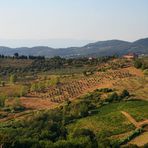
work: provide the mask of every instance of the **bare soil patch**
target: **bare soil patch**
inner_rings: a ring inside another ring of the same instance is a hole
[[[21,99],[20,97],[21,104],[28,109],[39,109],[37,110],[44,109],[51,109],[58,105],[57,103],[54,103],[47,99],[36,98],[26,97],[22,97]]]
[[[136,144],[138,146],[142,146],[148,143],[148,132],[145,132],[143,133],[139,136],[135,138],[128,143],[132,144]]]

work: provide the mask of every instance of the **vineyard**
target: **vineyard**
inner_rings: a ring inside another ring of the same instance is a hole
[[[70,100],[78,97],[82,95],[99,87],[105,87],[109,85],[113,86],[116,85],[117,81],[127,78],[134,77],[138,76],[135,73],[131,72],[131,70],[127,68],[123,69],[117,70],[113,70],[105,72],[97,72],[97,73],[87,77],[88,76],[84,76],[77,80],[73,80],[69,82],[60,82],[56,85],[54,86],[50,86],[47,88],[42,92],[33,92],[28,94],[29,97],[46,99],[52,102],[59,103],[60,103],[66,100],[70,99]]]

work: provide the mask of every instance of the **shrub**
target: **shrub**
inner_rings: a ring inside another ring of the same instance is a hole
[[[107,97],[106,101],[110,102],[117,101],[120,99],[117,93],[115,92],[112,93],[112,94]]]
[[[135,129],[137,130],[133,131],[133,133],[124,139],[119,142],[121,146],[121,144],[126,144],[126,143],[134,138],[139,135],[144,131],[140,128],[141,129]]]
[[[34,82],[31,86],[30,90],[31,92],[39,90],[38,89],[38,85],[35,83]]]
[[[148,75],[148,69],[146,69],[142,72],[144,72],[144,75]]]
[[[123,90],[120,96],[122,98],[129,97],[130,95],[128,91],[127,90]]]
[[[77,138],[73,138],[69,140],[60,140],[55,143],[54,144],[53,148],[94,148],[93,144],[94,145],[92,142],[91,142],[89,137],[75,137]]]
[[[109,92],[113,92],[113,90],[109,88],[100,88],[102,89],[97,89],[97,91],[106,93]]]
[[[141,61],[137,59],[137,60],[134,61],[134,66],[137,68],[141,68],[142,66],[142,62]]]
[[[20,96],[25,96],[28,92],[28,87],[26,86],[22,86],[20,90]]]
[[[3,94],[3,95],[0,96],[0,107],[4,107],[5,105],[5,101],[7,97],[7,96]]]
[[[20,139],[13,144],[14,146],[12,147],[17,147],[26,148],[29,147],[27,148],[31,147],[34,147],[39,148],[39,143],[38,139],[32,138],[34,139],[30,138],[22,138]]]
[[[94,139],[95,135],[92,131],[88,129],[83,128],[81,129],[76,129],[73,134],[73,138],[76,137],[86,136],[87,138],[87,136],[91,138],[92,139]]]
[[[90,144],[94,146],[92,147],[97,147],[97,143],[95,134],[93,133],[94,132],[88,129],[82,128],[84,129],[76,129],[73,134],[73,138],[74,138],[78,137],[76,138],[84,137],[89,138],[91,143],[93,144]]]
[[[81,103],[79,107],[79,115],[82,117],[84,117],[88,115],[88,105],[85,103]]]
[[[10,74],[10,83],[13,84],[15,83],[17,79],[16,75],[12,74],[11,76]]]

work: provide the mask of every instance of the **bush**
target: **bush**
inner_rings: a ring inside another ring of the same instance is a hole
[[[142,72],[144,72],[144,75],[148,75],[148,69],[146,69]]]
[[[138,146],[133,144],[130,144],[126,146],[123,146],[123,148],[138,148]]]
[[[45,148],[55,148],[52,146],[54,146],[52,142],[48,140],[40,140],[39,143],[40,147]]]
[[[74,104],[69,106],[67,110],[69,110],[68,113],[69,111],[69,115],[71,115],[73,119],[84,117],[86,117],[88,114],[89,109],[87,103],[83,102],[78,102],[80,103]]]
[[[76,129],[73,134],[73,138],[74,137],[87,136],[91,138],[92,139],[96,136],[94,134],[91,130],[87,129],[83,128],[84,129]]]
[[[54,144],[53,148],[95,148],[93,143],[91,142],[89,137],[75,137],[77,138],[73,138],[69,140],[60,140],[55,143]]]
[[[137,68],[141,68],[142,66],[142,62],[141,61],[137,59],[137,60],[134,61],[134,66]]]
[[[20,112],[25,110],[25,107],[23,106],[17,106],[13,107],[13,110],[17,112]]]
[[[88,115],[88,105],[85,103],[81,103],[79,107],[79,115],[82,117],[84,117]]]
[[[113,92],[112,94],[107,97],[106,101],[110,102],[117,101],[120,99],[120,98],[116,92]]]
[[[84,129],[76,129],[73,134],[73,138],[74,138],[78,137],[76,138],[85,137],[89,138],[91,143],[92,143],[93,147],[97,147],[97,143],[95,134],[93,133],[94,132],[88,129],[82,128]]]
[[[4,107],[5,105],[5,101],[7,97],[6,95],[0,95],[0,107]]]
[[[122,144],[126,144],[126,143],[134,138],[142,133],[143,130],[140,128],[141,129],[136,129],[133,133],[121,141],[120,142],[120,146]]]
[[[12,147],[16,148],[14,147],[16,147],[20,148],[18,147],[23,148],[28,148],[32,147],[37,148],[41,148],[39,147],[39,143],[38,139],[32,138],[34,139],[30,138],[22,138],[18,140],[12,144]]]
[[[98,146],[100,148],[112,148],[113,147],[114,148],[111,144],[109,139],[108,139],[104,137],[103,139],[99,139]],[[115,148],[116,148],[116,147],[115,146]],[[117,148],[118,148],[118,147],[117,146]]]
[[[127,90],[123,90],[120,96],[122,98],[129,97],[130,95],[128,91]]]
[[[13,84],[15,83],[17,79],[16,75],[12,74],[10,77],[10,83]]]
[[[20,90],[20,95],[21,97],[26,95],[29,91],[28,87],[26,86],[22,86]]]
[[[97,89],[97,91],[106,93],[109,92],[113,92],[113,90],[109,88],[104,88],[100,89]]]

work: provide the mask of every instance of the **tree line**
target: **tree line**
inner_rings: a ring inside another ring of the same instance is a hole
[[[21,55],[17,54],[19,53],[14,53],[14,55],[12,56],[6,56],[2,54],[0,54],[0,59],[45,59],[45,57],[43,56],[35,56],[29,55],[30,56]]]
[[[27,72],[27,73],[31,73],[46,72],[52,70],[66,68],[74,68],[83,67],[87,65],[88,66],[97,66],[97,65],[107,61],[114,58],[114,56],[110,57],[106,57],[94,58],[90,59],[86,57],[74,59],[68,59],[62,58],[58,56],[51,58],[47,58],[40,56],[30,56],[25,58],[34,60],[30,63],[32,64],[21,67],[17,67],[17,63],[14,68],[11,64],[8,68],[7,66],[3,67],[1,65],[0,70],[0,74],[3,75],[7,75],[19,73],[19,74]],[[21,59],[21,58],[22,57],[17,54],[16,54],[12,57],[6,57],[4,58],[17,59]],[[22,59],[24,59],[24,55],[23,57]],[[1,57],[3,57],[2,54]],[[24,62],[23,65],[25,64]]]

